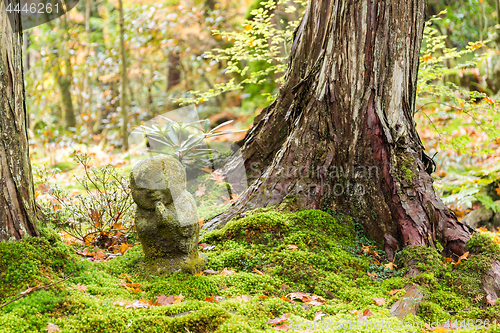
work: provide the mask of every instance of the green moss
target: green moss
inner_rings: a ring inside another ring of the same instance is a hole
[[[474,233],[467,243],[467,248],[471,253],[476,254],[482,253],[487,255],[496,256],[500,256],[500,244],[493,242],[493,239],[496,235],[492,233]]]
[[[276,331],[266,322],[289,312],[292,321],[312,328],[315,313],[322,310],[332,322],[358,318],[349,311],[369,308],[374,315],[369,319],[395,323],[397,319],[389,318],[390,306],[404,295],[404,291],[399,291],[390,296],[389,292],[411,284],[421,285],[425,298],[416,317],[410,316],[407,321],[430,321],[449,319],[493,319],[498,317],[498,307],[480,309],[472,299],[483,293],[479,275],[490,267],[492,256],[498,251],[489,238],[475,236],[468,245],[475,254],[457,265],[445,264],[436,250],[423,247],[407,247],[398,256],[398,267],[404,267],[403,272],[414,268],[421,272],[419,276],[410,278],[398,276],[362,253],[359,243],[362,235],[355,231],[351,219],[314,210],[298,211],[282,206],[262,209],[248,213],[245,217],[231,221],[224,229],[208,233],[204,241],[216,247],[204,252],[209,256],[207,268],[218,270],[225,268],[236,270],[235,274],[195,276],[179,272],[163,274],[146,270],[141,246],[132,247],[126,254],[106,262],[91,263],[84,258],[73,256],[74,250],[58,241],[58,236],[46,229],[42,239],[26,239],[21,242],[0,244],[0,258],[8,258],[11,267],[22,267],[20,281],[30,281],[30,287],[41,281],[52,282],[71,272],[76,272],[69,280],[48,289],[34,292],[0,310],[0,332],[42,332],[49,322],[58,325],[61,332],[248,332]],[[113,305],[113,301],[151,300],[160,295],[180,295],[185,297],[181,303],[144,309],[134,309]],[[302,303],[293,304],[284,299],[291,292],[304,292],[321,296],[328,300],[325,305],[309,307]],[[133,281],[141,284],[138,292],[130,292],[120,285],[123,273],[128,274]],[[212,296],[221,296],[225,299],[217,304],[203,301]],[[386,298],[386,306],[375,306],[373,297]],[[11,291],[12,296],[28,287],[22,283]],[[368,272],[376,272],[385,278],[377,280],[368,276]],[[75,284],[84,284],[87,288],[86,293],[75,289]],[[4,271],[14,275],[15,270],[7,267]],[[242,295],[249,295],[251,300],[238,299]],[[446,311],[460,311],[453,317]],[[34,276],[41,270],[41,277]],[[346,333],[357,329],[345,329]],[[406,332],[395,328],[394,332]],[[22,266],[26,257],[28,264]]]
[[[48,284],[59,278],[64,274],[69,274],[78,270],[70,247],[60,242],[51,244],[46,238],[32,238],[25,238],[18,242],[6,242],[0,243],[0,282],[0,304],[17,293],[31,287],[41,284]]]
[[[202,300],[213,295],[217,295],[219,293],[220,285],[215,281],[209,277],[205,276],[201,276],[197,277],[182,273],[174,273],[165,278],[158,278],[152,281],[152,283],[146,288],[147,296],[152,297],[163,294],[168,295],[178,295],[182,293],[185,296],[190,299]]]
[[[425,301],[420,304],[417,314],[426,322],[432,323],[438,321],[442,323],[452,317],[437,304],[429,301]],[[433,326],[436,327],[438,326]]]
[[[398,259],[400,265],[404,265],[407,271],[411,269],[415,269],[421,272],[435,273],[439,273],[446,269],[446,265],[444,264],[441,256],[436,249],[430,247],[422,246],[407,246],[403,251]]]

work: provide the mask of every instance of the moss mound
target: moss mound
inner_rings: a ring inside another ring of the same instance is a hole
[[[29,237],[17,242],[6,242],[0,243],[0,303],[2,303],[19,292],[31,287],[48,284],[63,276],[74,272],[77,268],[75,259],[72,255],[73,251],[70,247],[60,242],[54,242],[54,238],[33,238]]]
[[[158,276],[145,269],[143,253],[140,246],[134,246],[126,254],[106,262],[91,263],[87,259],[75,255],[75,249],[58,241],[54,234],[47,233],[40,239],[29,238],[16,243],[0,243],[0,272],[3,282],[0,287],[5,302],[12,299],[29,286],[50,284],[73,272],[69,279],[52,287],[34,292],[0,309],[0,332],[43,332],[49,323],[57,325],[62,332],[276,332],[267,321],[289,313],[288,325],[299,330],[318,329],[320,321],[314,321],[315,314],[320,311],[326,315],[322,320],[324,332],[371,332],[370,328],[359,329],[355,326],[329,329],[331,323],[354,322],[359,318],[353,311],[371,310],[370,322],[383,322],[394,326],[389,332],[408,332],[403,328],[398,328],[398,319],[390,317],[390,306],[404,296],[403,287],[410,284],[420,284],[426,296],[416,316],[411,316],[405,320],[419,323],[449,320],[455,321],[500,318],[498,306],[485,308],[484,299],[476,298],[481,289],[478,272],[488,270],[488,262],[500,252],[489,236],[475,235],[468,244],[473,256],[456,266],[444,262],[437,250],[420,247],[409,247],[398,253],[398,270],[388,269],[383,251],[373,247],[366,251],[366,237],[358,232],[352,219],[348,217],[333,216],[317,210],[300,211],[293,213],[268,208],[249,212],[244,217],[231,221],[222,229],[205,234],[203,242],[213,245],[213,249],[202,250],[209,256],[207,269],[215,271],[235,270],[229,274],[188,275],[181,272]],[[141,300],[153,300],[160,295],[182,295],[181,303],[137,309],[114,305],[113,301],[122,301],[128,304]],[[289,299],[290,292],[303,292],[324,297],[326,304],[315,306],[307,305],[296,300],[293,304]],[[125,275],[138,285],[135,290],[128,290],[121,285]],[[403,277],[411,268],[419,272],[417,276]],[[376,306],[374,298],[385,298],[385,305]],[[78,289],[83,284],[87,290]]]

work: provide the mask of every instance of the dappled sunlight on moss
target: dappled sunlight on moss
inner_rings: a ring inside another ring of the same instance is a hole
[[[435,249],[419,247],[409,247],[398,253],[397,264],[401,271],[390,270],[383,265],[383,251],[372,248],[381,254],[381,258],[365,254],[361,247],[360,237],[365,238],[354,230],[353,222],[347,217],[334,217],[319,211],[280,212],[271,207],[248,213],[245,217],[232,221],[222,229],[207,233],[202,241],[214,246],[212,250],[203,251],[208,255],[207,269],[221,271],[225,268],[236,271],[228,275],[218,274],[191,275],[179,272],[167,274],[147,271],[141,246],[134,246],[123,255],[105,262],[91,262],[75,254],[75,250],[55,239],[51,233],[40,239],[27,239],[17,243],[0,243],[0,262],[26,263],[19,272],[9,266],[3,266],[2,274],[20,274],[9,285],[0,287],[7,291],[5,302],[29,286],[52,283],[71,273],[75,273],[69,279],[48,289],[31,293],[0,310],[0,332],[19,332],[42,331],[49,322],[58,325],[61,332],[181,332],[188,330],[192,332],[276,332],[267,321],[290,313],[287,323],[293,327],[314,329],[315,324],[318,332],[371,332],[370,327],[345,326],[338,329],[327,329],[331,323],[341,323],[350,320],[355,324],[358,316],[352,312],[368,309],[372,313],[368,321],[397,325],[398,319],[390,317],[390,307],[405,294],[404,287],[413,284],[421,285],[425,298],[416,316],[411,315],[405,320],[421,323],[432,320],[458,319],[493,319],[499,316],[498,307],[478,308],[481,303],[474,300],[482,290],[478,273],[489,269],[488,263],[498,250],[488,237],[476,236],[469,243],[470,250],[476,253],[456,266],[446,263]],[[134,302],[143,299],[147,301],[162,295],[181,295],[186,297],[178,304],[135,309],[114,305],[114,301]],[[310,307],[296,300],[294,305],[289,298],[290,292],[303,292],[324,297],[326,304]],[[140,286],[131,292],[121,285],[125,275]],[[321,328],[314,318],[320,310],[324,315]],[[385,298],[385,306],[376,306],[374,298]],[[402,277],[412,269],[420,272],[416,276]],[[207,301],[213,296],[221,296],[216,302]],[[394,328],[389,332],[407,332],[403,329]],[[85,285],[86,291],[78,290],[78,285]],[[374,279],[374,268],[381,275]]]

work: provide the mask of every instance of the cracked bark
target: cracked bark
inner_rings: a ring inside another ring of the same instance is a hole
[[[0,52],[0,241],[19,239],[26,235],[37,236],[38,232],[35,225],[35,206],[31,167],[29,159],[27,131],[28,120],[25,105],[23,69],[22,62],[22,29],[20,29],[20,14],[14,12],[8,15],[18,15],[11,21],[18,26],[14,34],[5,8],[0,8],[0,43],[1,47]],[[1,2],[0,7],[5,5]]]
[[[286,194],[295,196],[300,208],[332,209],[353,216],[361,223],[367,233],[384,245],[390,260],[396,249],[409,245],[443,246],[447,255],[464,253],[464,246],[473,231],[458,222],[454,213],[448,210],[435,192],[430,175],[432,163],[425,153],[414,124],[415,100],[420,46],[423,32],[425,0],[398,1],[366,0],[311,0],[308,5],[304,18],[295,33],[288,73],[277,99],[256,118],[253,128],[243,140],[241,151],[247,171],[262,170],[249,175],[253,183],[229,210],[207,223],[205,227],[211,229],[222,226],[235,216],[247,210],[280,203]],[[225,171],[229,173],[236,163],[236,158]]]

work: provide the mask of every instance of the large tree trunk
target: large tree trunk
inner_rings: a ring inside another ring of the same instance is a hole
[[[431,176],[432,162],[425,154],[413,121],[420,47],[424,24],[425,0],[392,1],[372,0],[311,0],[302,21],[295,34],[287,77],[278,97],[256,120],[254,128],[247,134],[242,150],[246,168],[255,181],[231,209],[206,225],[209,229],[224,225],[231,217],[248,209],[280,203],[286,194],[296,196],[300,208],[332,209],[355,217],[374,239],[384,243],[388,256],[392,259],[395,249],[408,245],[422,245],[435,246],[438,240],[446,250],[446,254],[463,254],[464,246],[472,231],[458,222],[455,215],[446,208],[433,189]]]
[[[11,27],[3,1],[0,5],[0,43],[1,47],[0,54],[0,241],[12,239],[19,239],[26,235],[37,236],[38,232],[35,225],[35,203],[31,168],[29,158],[27,134],[28,119],[25,104],[22,58],[22,32],[19,13],[14,12],[8,15],[16,15],[11,20],[17,27]]]

